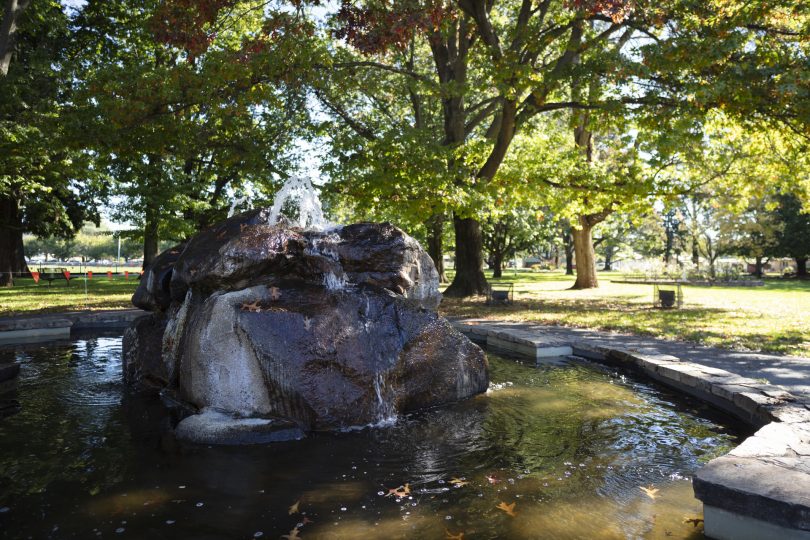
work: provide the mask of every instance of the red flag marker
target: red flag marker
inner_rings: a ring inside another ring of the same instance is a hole
[[[87,271],[87,279],[92,279],[93,273],[92,271]]]
[[[40,278],[40,273],[37,271],[32,271],[31,273],[33,280],[34,278],[35,283],[38,283]]]

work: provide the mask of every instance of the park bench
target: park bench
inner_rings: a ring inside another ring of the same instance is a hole
[[[47,270],[39,269],[40,280],[47,280],[50,288],[52,281],[60,279],[64,279],[66,282],[66,286],[69,286],[70,280],[70,275],[66,268],[57,268],[53,269],[45,269]]]
[[[494,284],[490,284],[488,290],[486,303],[489,305],[503,304],[504,305],[513,303],[514,291],[514,283],[496,283]]]

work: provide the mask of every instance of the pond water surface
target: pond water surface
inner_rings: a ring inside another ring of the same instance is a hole
[[[335,434],[318,434],[301,441],[254,447],[225,448],[178,444],[167,429],[169,422],[156,398],[128,393],[121,382],[121,336],[94,336],[62,344],[0,350],[0,361],[19,360],[23,367],[14,398],[20,404],[20,412],[0,420],[0,538],[280,538],[467,538],[701,538],[701,527],[690,520],[700,517],[701,504],[693,497],[690,476],[704,462],[738,444],[742,433],[721,416],[643,383],[583,363],[538,367],[490,355],[492,385],[488,393],[466,402],[404,418],[391,427]]]

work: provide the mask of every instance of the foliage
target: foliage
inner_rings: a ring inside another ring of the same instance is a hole
[[[509,257],[513,257],[520,253],[535,249],[540,241],[554,233],[553,224],[550,228],[547,223],[545,214],[539,210],[533,210],[523,207],[519,207],[500,211],[482,223],[483,245],[488,254],[490,265],[494,272],[494,277],[500,277],[504,263]]]
[[[777,236],[775,251],[780,255],[792,257],[799,263],[799,274],[807,275],[806,262],[810,257],[810,214],[801,213],[801,201],[793,195],[783,194],[778,197],[778,206],[776,215],[780,223],[780,229]],[[802,272],[802,260],[804,260],[804,272]]]
[[[97,227],[87,223],[74,237],[70,238],[28,236],[24,239],[27,254],[31,257],[42,256],[46,261],[50,258],[55,258],[62,261],[78,257],[85,262],[116,259],[119,245],[118,238],[119,233],[115,233],[103,226]],[[120,243],[121,256],[123,260],[136,259],[142,257],[142,244],[132,238],[128,238],[122,235]],[[163,244],[164,249],[171,246]]]
[[[135,5],[121,1],[90,1],[76,20],[84,47],[98,52],[82,66],[81,106],[85,123],[91,126],[86,143],[98,151],[100,164],[116,179],[116,194],[124,198],[115,209],[115,217],[139,225],[146,243],[154,250],[156,238],[180,239],[225,216],[231,204],[230,195],[251,194],[260,202],[294,166],[290,148],[307,126],[306,99],[301,90],[301,77],[306,73],[311,51],[306,41],[311,30],[307,22],[280,10],[264,12],[264,2],[253,1],[170,4],[153,1]],[[179,21],[172,18],[185,13],[189,18]]]
[[[23,232],[52,236],[69,237],[87,220],[99,220],[98,207],[105,194],[104,176],[92,166],[93,156],[87,149],[75,144],[70,129],[72,122],[70,111],[66,104],[72,94],[74,81],[65,75],[72,60],[69,21],[58,2],[49,0],[31,3],[20,17],[13,58],[7,76],[0,75],[0,210],[0,272],[24,270],[21,248]]]

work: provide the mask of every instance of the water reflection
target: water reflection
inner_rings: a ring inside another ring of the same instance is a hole
[[[120,337],[82,338],[71,343],[6,351],[23,364],[17,394],[21,407],[19,414],[0,420],[0,536],[11,538],[126,536],[134,538],[238,538],[296,536],[303,538],[445,538],[463,533],[466,538],[688,538],[701,532],[685,519],[699,516],[701,506],[693,497],[688,477],[702,461],[727,450],[737,441],[737,432],[694,413],[692,403],[677,403],[658,390],[577,364],[539,368],[491,356],[493,388],[487,394],[454,406],[404,418],[392,428],[335,434],[319,434],[302,441],[247,448],[200,447],[178,444],[170,434],[171,419],[155,396],[126,393],[120,381]],[[408,484],[408,494],[387,496],[390,490]],[[514,517],[496,507],[501,503],[514,504]],[[638,488],[650,485],[659,490],[653,499]]]

